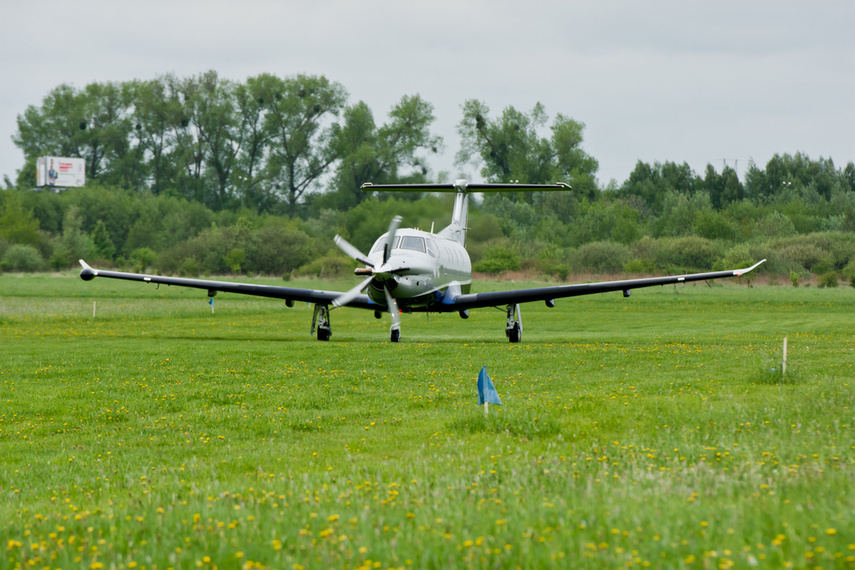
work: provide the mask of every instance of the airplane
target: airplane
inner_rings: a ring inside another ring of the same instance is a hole
[[[398,343],[401,337],[401,313],[457,313],[466,320],[471,310],[493,306],[506,311],[505,333],[510,343],[519,343],[523,333],[520,304],[541,301],[553,308],[557,299],[592,294],[621,291],[628,298],[632,290],[651,286],[735,277],[751,272],[766,260],[762,260],[748,268],[691,274],[477,293],[471,293],[472,279],[471,262],[465,247],[470,193],[571,190],[568,184],[473,183],[460,179],[451,184],[362,184],[362,190],[422,192],[454,192],[455,196],[451,223],[438,233],[400,227],[401,217],[395,216],[384,234],[377,239],[367,256],[339,235],[333,239],[340,249],[364,266],[355,269],[355,275],[363,277],[361,282],[347,292],[318,290],[139,274],[92,268],[82,259],[80,277],[86,281],[101,277],[205,289],[209,297],[224,292],[282,299],[292,308],[297,301],[314,304],[310,334],[317,332],[317,340],[328,341],[332,334],[330,314],[333,309],[345,306],[373,311],[376,318],[382,318],[384,312],[390,315],[390,340]]]

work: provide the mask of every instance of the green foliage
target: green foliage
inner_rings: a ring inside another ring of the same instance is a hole
[[[34,246],[23,244],[14,244],[6,248],[0,259],[0,268],[5,271],[12,271],[31,272],[40,271],[45,269],[45,263],[38,250]]]
[[[99,220],[96,224],[91,236],[91,238],[95,253],[101,258],[111,262],[115,255],[116,249],[111,239],[108,231],[103,221]]]
[[[676,272],[692,272],[709,270],[720,258],[722,254],[722,249],[711,240],[695,236],[688,236],[677,238],[644,238],[637,243],[635,247],[638,259],[649,260],[654,267],[661,271]]]
[[[556,116],[550,127],[551,138],[540,137],[539,131],[547,125],[548,117],[543,106],[538,103],[530,113],[522,113],[511,107],[507,107],[500,118],[494,120],[488,119],[489,109],[482,101],[468,100],[463,104],[463,118],[458,125],[458,131],[462,139],[461,148],[457,155],[457,163],[462,166],[472,161],[482,164],[481,175],[488,180],[495,182],[507,182],[518,180],[530,183],[551,183],[564,180],[572,185],[577,196],[593,197],[597,191],[594,178],[599,163],[581,149],[583,124],[560,114]],[[531,201],[530,197],[519,197]]]
[[[149,248],[143,248],[139,248],[133,251],[131,255],[131,259],[134,271],[138,273],[145,273],[148,267],[157,261],[157,254]]]
[[[24,208],[20,192],[6,190],[0,193],[2,200],[2,209],[0,209],[0,236],[12,243],[35,245],[40,241],[39,231],[39,220],[35,218],[32,211]]]
[[[480,272],[494,274],[500,273],[504,271],[511,271],[520,269],[521,264],[518,254],[505,242],[500,241],[489,246],[485,249],[482,259],[474,265],[473,269]]]
[[[831,271],[822,274],[818,278],[818,285],[820,288],[827,287],[838,287],[838,273],[835,271]]]
[[[331,254],[315,259],[294,271],[297,275],[328,279],[337,279],[353,275],[354,265],[354,261],[350,259],[337,254]]]
[[[572,255],[572,266],[578,271],[584,271],[596,273],[621,273],[625,265],[632,255],[631,249],[627,245],[611,242],[592,242],[579,247]]]
[[[242,248],[233,248],[227,255],[225,260],[229,267],[232,273],[240,273],[242,264],[244,264],[246,257],[246,251]]]
[[[451,196],[425,196],[417,192],[392,196],[358,190],[362,182],[430,182],[431,174],[427,159],[443,142],[429,131],[434,121],[434,107],[418,95],[401,97],[381,126],[365,102],[348,103],[345,87],[321,76],[261,74],[238,84],[211,71],[182,79],[170,74],[147,81],[90,84],[81,89],[61,84],[19,117],[15,142],[24,153],[26,184],[30,183],[36,157],[47,153],[85,157],[88,187],[60,194],[0,191],[0,236],[4,249],[13,244],[30,244],[55,269],[70,267],[81,257],[117,264],[142,248],[156,253],[158,270],[175,273],[245,273],[288,275],[327,250],[337,232],[366,251],[399,213],[405,226],[442,228],[449,216]],[[477,164],[488,181],[568,182],[575,188],[569,192],[487,195],[479,206],[473,198],[468,245],[475,266],[500,270],[515,267],[565,278],[570,270],[618,272],[685,271],[748,265],[765,256],[763,272],[777,276],[840,273],[855,257],[855,163],[838,170],[829,159],[777,154],[763,167],[750,163],[744,182],[727,164],[719,172],[710,164],[700,176],[686,164],[638,162],[627,180],[599,190],[596,185],[597,161],[582,150],[584,125],[558,113],[551,121],[540,103],[527,113],[508,107],[492,118],[484,102],[469,100],[463,106],[458,164]],[[600,251],[610,246],[617,257],[607,262]],[[487,251],[501,242],[504,251]]]

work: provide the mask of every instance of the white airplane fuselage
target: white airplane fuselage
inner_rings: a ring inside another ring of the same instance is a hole
[[[415,229],[402,229],[397,230],[387,263],[383,264],[383,250],[388,238],[388,232],[378,238],[367,257],[375,266],[378,276],[368,286],[367,293],[371,300],[384,307],[386,303],[384,285],[397,301],[401,309],[429,306],[440,301],[447,288],[453,284],[459,285],[461,293],[468,293],[471,286],[471,264],[469,256],[462,244],[455,240],[442,234],[436,234]]]

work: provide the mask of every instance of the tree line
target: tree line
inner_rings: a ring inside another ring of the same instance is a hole
[[[348,104],[345,88],[322,77],[261,75],[236,84],[211,72],[182,80],[170,75],[149,81],[90,85],[81,90],[61,85],[19,117],[15,140],[27,159],[17,182],[0,194],[0,269],[67,268],[81,256],[105,263],[191,275],[203,273],[336,274],[349,272],[353,265],[331,245],[337,232],[366,250],[395,214],[403,214],[405,224],[425,228],[446,223],[451,209],[446,197],[417,194],[378,196],[358,190],[363,182],[436,182],[426,160],[443,142],[430,131],[434,108],[417,95],[402,97],[390,112],[388,122],[378,127],[366,103]],[[480,100],[463,103],[457,165],[473,165],[487,181],[570,182],[573,192],[490,194],[472,208],[469,247],[476,270],[493,273],[517,269],[565,278],[572,273],[644,273],[733,267],[767,257],[764,273],[798,282],[817,275],[825,285],[855,276],[855,164],[837,168],[831,160],[803,155],[775,155],[764,167],[751,163],[742,181],[732,167],[695,173],[687,164],[638,162],[626,181],[600,186],[596,180],[597,161],[582,149],[584,125],[559,113],[551,121],[541,104],[526,112],[509,107],[494,116]],[[31,187],[36,156],[78,156],[87,159],[87,188],[58,194],[23,191]]]
[[[215,210],[244,207],[260,211],[293,211],[299,200],[334,170],[333,186],[352,204],[361,198],[355,190],[363,181],[408,180],[423,182],[427,173],[423,155],[437,152],[442,140],[428,130],[434,120],[433,107],[419,96],[404,96],[389,112],[389,122],[378,126],[369,107],[363,101],[348,106],[345,87],[322,76],[300,75],[284,78],[264,73],[241,83],[221,78],[213,70],[200,75],[182,78],[170,74],[147,81],[93,83],[80,90],[65,84],[50,91],[39,106],[31,105],[18,118],[18,129],[12,140],[24,153],[26,163],[19,176],[17,184],[32,184],[36,157],[49,155],[85,158],[89,180],[151,194],[181,197],[202,203]]]

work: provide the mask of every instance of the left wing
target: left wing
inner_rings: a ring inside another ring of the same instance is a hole
[[[763,259],[750,267],[742,269],[670,276],[557,286],[472,294],[446,294],[441,302],[450,311],[461,311],[478,308],[503,306],[538,301],[552,302],[556,299],[616,291],[623,291],[624,296],[628,297],[632,289],[661,285],[735,277],[752,271],[767,260]]]
[[[219,281],[182,278],[142,274],[96,269],[89,266],[82,258],[80,262],[83,268],[80,273],[80,277],[86,281],[101,277],[194,288],[207,290],[210,297],[216,292],[225,292],[273,298],[285,300],[290,306],[295,302],[303,302],[321,304],[330,304],[341,296],[343,292],[293,288]],[[359,295],[349,302],[348,306],[365,309],[385,311],[386,307],[375,303],[366,295]]]

